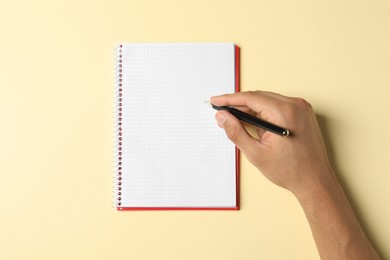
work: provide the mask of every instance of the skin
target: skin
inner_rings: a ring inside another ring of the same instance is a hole
[[[224,129],[228,138],[234,143],[254,166],[267,178],[275,184],[292,192],[301,204],[311,228],[312,233],[321,259],[380,259],[358,222],[329,162],[321,132],[314,112],[310,104],[301,98],[293,98],[270,92],[260,91],[244,92],[211,97],[209,102],[218,106],[231,106],[256,116],[274,124],[289,129],[291,136],[284,138],[259,128],[257,128],[258,139],[250,136],[239,120],[226,111],[218,111],[215,116],[218,126]]]

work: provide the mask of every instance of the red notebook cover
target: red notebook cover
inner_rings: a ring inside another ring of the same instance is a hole
[[[115,132],[116,130],[115,141],[116,145],[115,154],[116,158],[114,168],[114,188],[115,206],[119,211],[130,210],[239,210],[239,201],[240,187],[239,183],[240,169],[240,152],[236,146],[235,151],[235,206],[223,207],[203,207],[164,206],[160,207],[152,206],[132,206],[122,205],[123,198],[124,181],[123,168],[126,167],[125,159],[123,154],[125,149],[123,144],[124,140],[123,141],[125,130],[122,129],[126,126],[122,123],[124,99],[126,97],[124,88],[126,87],[126,79],[122,76],[126,67],[126,60],[124,59],[122,51],[125,44],[120,44],[116,51],[116,72],[117,76],[116,83],[116,108],[115,115],[116,119]],[[234,44],[234,75],[235,92],[240,92],[240,48]],[[222,131],[220,134],[225,135]]]

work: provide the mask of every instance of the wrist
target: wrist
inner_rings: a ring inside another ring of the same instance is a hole
[[[321,201],[325,198],[337,194],[341,195],[343,192],[341,187],[332,169],[329,166],[328,168],[313,172],[306,176],[313,176],[309,180],[305,180],[299,188],[291,189],[292,192],[303,207],[308,206],[311,204],[316,204]]]

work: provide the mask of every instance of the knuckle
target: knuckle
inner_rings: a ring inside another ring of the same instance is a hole
[[[284,111],[284,116],[293,120],[296,121],[308,114],[312,111],[312,107],[311,104],[304,99],[302,98],[292,98],[292,102],[288,104],[287,104],[283,107]]]
[[[247,97],[247,105],[250,107],[254,107],[254,106],[258,101],[258,96],[260,92],[258,91],[248,91],[247,94],[246,99]]]
[[[297,109],[304,110],[310,110],[311,108],[311,104],[304,99],[302,98],[294,98],[294,101],[295,105],[299,108]]]
[[[248,99],[252,99],[256,94],[256,92],[254,91],[248,91],[247,90],[246,95]]]

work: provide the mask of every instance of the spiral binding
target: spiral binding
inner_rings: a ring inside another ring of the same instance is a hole
[[[115,120],[114,125],[114,160],[114,196],[114,200],[113,206],[118,208],[121,207],[122,193],[122,130],[122,57],[123,45],[121,44],[115,48],[115,89],[114,93],[115,97],[115,103],[114,116]]]

